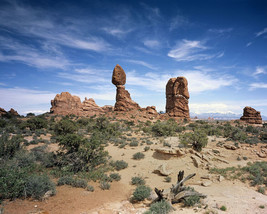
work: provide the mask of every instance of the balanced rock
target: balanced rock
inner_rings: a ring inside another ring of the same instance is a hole
[[[124,71],[121,66],[117,64],[114,69],[113,72],[112,79],[112,83],[117,86],[118,85],[125,85],[126,81],[126,75]]]
[[[242,120],[250,124],[262,124],[262,118],[260,112],[255,110],[254,108],[246,106],[243,110],[243,116],[239,119]]]
[[[126,82],[126,75],[123,69],[117,64],[114,69],[113,72],[112,79],[112,83],[117,86],[116,97],[116,101],[114,109],[114,111],[122,111],[137,110],[141,109],[139,105],[131,99],[130,93],[126,90],[124,85]]]
[[[189,111],[188,103],[189,95],[188,87],[188,83],[185,77],[179,77],[175,78],[170,78],[166,86],[166,112],[169,116],[173,117],[190,118]]]

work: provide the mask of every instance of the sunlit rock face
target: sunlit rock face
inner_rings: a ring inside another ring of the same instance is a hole
[[[166,112],[169,116],[173,117],[190,118],[189,111],[188,102],[190,95],[189,97],[188,84],[187,79],[184,77],[179,77],[175,78],[170,78],[166,86]]]
[[[262,124],[262,118],[260,112],[255,110],[254,108],[246,106],[243,110],[243,116],[239,119],[241,120],[247,122],[245,123],[254,124]]]
[[[57,94],[53,100],[51,100],[51,103],[52,107],[50,108],[50,112],[54,114],[61,115],[72,115],[70,114],[81,116],[90,116],[97,115],[104,112],[102,108],[98,106],[92,98],[88,99],[86,98],[82,103],[78,96],[74,96],[72,95],[68,92],[62,92],[61,94]]]
[[[126,90],[124,85],[126,82],[126,75],[124,71],[121,66],[117,64],[114,69],[113,72],[112,79],[112,83],[117,87],[116,96],[116,101],[114,109],[114,111],[123,111],[136,110],[141,109],[139,105],[131,99],[130,93]]]

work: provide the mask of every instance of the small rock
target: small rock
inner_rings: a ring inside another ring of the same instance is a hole
[[[261,158],[266,158],[267,156],[267,155],[260,152],[257,152],[257,155]]]
[[[212,181],[208,180],[203,182],[202,182],[201,186],[202,184],[202,186],[207,187],[211,185],[212,183]]]
[[[195,167],[199,168],[202,164],[201,160],[197,157],[193,156],[191,156],[192,159]]]
[[[226,179],[222,176],[220,175],[219,174],[218,181],[221,182]]]
[[[33,206],[36,208],[39,206],[35,205]]]
[[[207,174],[209,175],[205,175],[201,176],[202,179],[206,179],[210,180],[211,179],[211,175]]]

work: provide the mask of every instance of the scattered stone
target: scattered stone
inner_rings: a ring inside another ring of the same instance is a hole
[[[207,187],[211,185],[212,183],[212,181],[208,180],[201,183],[201,185],[205,187]]]
[[[257,155],[261,158],[266,158],[267,156],[267,155],[261,152],[257,152]]]
[[[223,177],[225,176],[220,175],[218,177],[218,181],[221,182],[226,179]]]
[[[189,96],[188,87],[188,83],[185,77],[179,77],[175,78],[170,78],[166,86],[166,112],[169,116],[173,117],[177,117],[186,118],[190,119],[188,103]]]
[[[184,153],[181,149],[177,148],[167,148],[163,147],[161,148],[156,148],[155,151],[162,154],[173,155],[181,156],[185,154]]]
[[[232,150],[236,150],[238,148],[233,145],[226,144],[223,146],[227,149]]]
[[[208,175],[204,175],[200,177],[203,179],[211,180],[209,179],[211,179],[211,175],[209,173]]]
[[[195,167],[199,168],[200,167],[203,165],[201,161],[198,157],[194,156],[191,156],[192,159]]]
[[[167,166],[165,163],[161,165],[154,171],[157,172],[158,172],[162,175],[167,176],[171,174],[173,172],[171,170],[167,170]]]
[[[212,149],[212,152],[216,154],[220,154],[220,151],[216,149]]]
[[[243,116],[239,119],[241,120],[247,122],[245,123],[254,124],[262,124],[262,118],[260,112],[255,110],[254,108],[246,106],[243,110]]]

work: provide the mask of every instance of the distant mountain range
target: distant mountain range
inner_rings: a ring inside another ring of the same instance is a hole
[[[225,113],[205,113],[199,114],[191,112],[190,113],[190,117],[192,118],[197,117],[199,119],[205,119],[212,118],[216,120],[230,120],[241,119],[239,118],[243,115],[241,114]],[[264,120],[267,120],[267,116],[262,115],[262,119]]]

